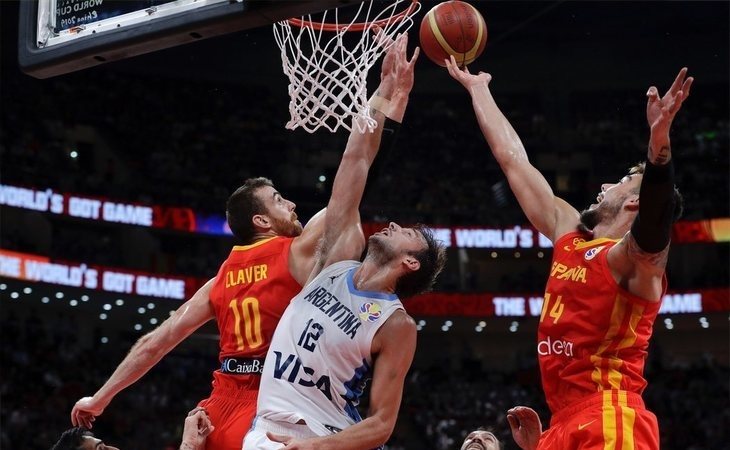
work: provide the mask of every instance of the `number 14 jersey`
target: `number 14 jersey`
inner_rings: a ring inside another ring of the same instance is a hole
[[[565,235],[555,242],[553,261],[547,284],[538,330],[537,352],[546,400],[553,414],[596,392],[610,390],[622,390],[641,394],[646,385],[643,371],[653,324],[660,307],[660,300],[648,301],[631,294],[616,283],[608,266],[607,253],[619,241],[608,239],[587,240],[577,231]],[[662,286],[666,290],[666,277]]]

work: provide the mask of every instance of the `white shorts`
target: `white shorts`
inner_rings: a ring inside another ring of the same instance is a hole
[[[306,424],[294,424],[283,422],[274,422],[257,416],[254,420],[250,429],[244,438],[243,443],[243,450],[279,450],[284,448],[284,444],[272,441],[267,436],[267,432],[279,435],[287,436],[295,438],[309,438],[317,436]]]

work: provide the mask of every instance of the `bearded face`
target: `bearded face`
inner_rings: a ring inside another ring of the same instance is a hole
[[[281,236],[291,237],[295,237],[300,235],[303,231],[303,227],[300,222],[296,218],[296,214],[292,213],[292,217],[289,219],[283,219],[271,216],[270,220],[272,221],[272,229],[276,230],[277,234]]]
[[[604,222],[613,220],[620,212],[626,196],[612,200],[604,199],[593,208],[587,208],[580,213],[580,220],[581,228],[587,231],[593,230],[598,225]]]
[[[379,264],[384,265],[391,261],[396,256],[396,252],[384,235],[374,234],[368,240],[368,255],[372,257]]]

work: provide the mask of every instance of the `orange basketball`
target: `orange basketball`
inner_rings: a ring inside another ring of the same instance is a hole
[[[432,8],[422,20],[419,33],[420,43],[421,48],[432,61],[441,66],[445,67],[444,60],[453,54],[458,65],[462,67],[471,63],[483,52],[487,38],[487,29],[485,21],[481,14],[470,4],[456,0],[441,3]]]

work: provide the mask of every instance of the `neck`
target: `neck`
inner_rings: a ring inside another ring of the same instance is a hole
[[[251,241],[251,244],[255,243],[262,240],[267,239],[278,236],[278,234],[272,230],[270,230],[266,232],[261,232],[254,234],[254,235]]]
[[[371,257],[366,257],[361,266],[357,269],[353,275],[353,281],[355,288],[362,291],[381,292],[390,294],[394,293],[397,280],[399,275],[387,264],[384,265],[376,262]]]
[[[631,229],[631,226],[635,217],[635,214],[631,215],[621,214],[611,222],[599,223],[593,230],[593,238],[595,239],[599,238],[620,239]]]

